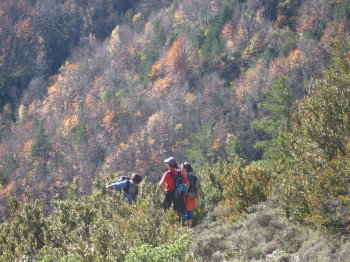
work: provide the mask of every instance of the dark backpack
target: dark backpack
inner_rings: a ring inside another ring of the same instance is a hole
[[[187,194],[188,197],[191,198],[195,198],[199,196],[201,192],[201,186],[200,181],[198,177],[192,174],[189,174],[187,177],[189,181],[190,184],[189,187]]]
[[[170,171],[168,173],[170,174],[174,182],[174,195],[176,199],[179,199],[183,194],[183,192],[187,192],[187,188],[183,180],[181,172],[179,171],[178,170],[179,174],[180,175],[176,175]]]
[[[119,178],[118,182],[126,181],[127,185],[126,187],[122,189],[125,192],[123,193],[129,194],[133,194],[134,196],[135,198],[138,193],[138,187],[136,187],[135,193],[130,193],[128,192],[130,187],[131,181],[131,179],[129,177],[123,176]]]

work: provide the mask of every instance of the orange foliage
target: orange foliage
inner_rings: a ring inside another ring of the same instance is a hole
[[[175,22],[174,24],[175,26],[183,24],[189,21],[188,20],[188,19],[186,15],[183,11],[182,6],[174,12],[174,18]]]
[[[300,64],[305,61],[305,56],[303,52],[299,49],[294,49],[296,50],[291,51],[288,57],[287,56],[287,60],[290,66],[292,67],[298,64]]]
[[[15,184],[11,183],[7,185],[3,192],[4,196],[7,197],[11,195],[12,195],[14,189],[14,185]]]
[[[79,68],[79,67],[78,63],[76,63],[72,64],[68,63],[67,70],[69,73],[69,74],[73,74],[77,72]]]
[[[219,139],[215,139],[217,140],[214,140],[213,144],[211,145],[211,149],[214,151],[216,151],[220,149],[221,148],[221,144]]]
[[[116,113],[113,109],[112,111],[108,112],[104,117],[102,121],[104,125],[108,125],[109,126],[112,122],[113,118],[115,117]]]
[[[27,141],[24,144],[23,149],[23,153],[25,156],[29,156],[31,154],[31,150],[33,145],[33,140],[31,139]]]
[[[137,112],[136,110],[135,116],[138,117],[142,117],[143,115],[141,111],[139,109]]]
[[[73,128],[74,128],[78,125],[79,121],[79,119],[78,115],[75,114],[73,115],[72,116],[67,118],[64,122],[65,130],[67,132],[71,132]]]
[[[28,121],[25,122],[24,128],[27,130],[29,130],[32,126],[32,122],[28,120]]]
[[[102,85],[103,79],[103,77],[101,76],[97,76],[99,77],[96,77],[93,83],[92,88],[94,90],[99,90],[101,85]]]
[[[172,45],[169,49],[162,61],[165,65],[168,72],[174,75],[181,75],[185,74],[188,70],[194,67],[194,59],[195,59],[192,54],[188,49],[189,48],[189,44],[187,39],[185,36],[181,36],[176,40],[174,41]],[[177,78],[173,78],[174,81]]]
[[[222,30],[222,34],[224,38],[228,40],[232,40],[234,36],[234,31],[233,26],[231,22],[227,22],[229,23],[226,23]]]
[[[169,86],[171,81],[167,78],[159,78],[161,79],[157,79],[154,84],[154,90],[157,96],[161,96],[164,92],[165,93]]]
[[[180,39],[175,40],[172,45],[170,49],[168,51],[166,56],[166,60],[168,63],[169,67],[170,67],[175,70],[178,69],[179,69],[181,61],[181,56],[183,53],[183,39],[179,38]]]
[[[274,79],[282,75],[287,75],[288,71],[298,66],[300,66],[304,63],[306,59],[304,54],[301,50],[297,49],[293,51],[292,51],[287,58],[283,57],[280,57],[274,60],[271,64],[268,72],[270,76],[271,79]]]
[[[280,76],[285,75],[286,75],[289,69],[289,65],[288,61],[286,57],[282,56],[283,57],[278,57],[278,58],[272,61],[272,63],[271,63],[268,71],[271,79],[274,79]]]
[[[346,31],[346,25],[345,20],[337,24],[336,22],[328,23],[322,38],[322,41],[326,43],[331,40],[337,37],[341,37],[345,39],[346,39],[347,32]]]
[[[59,87],[58,83],[57,82],[53,84],[53,85],[48,88],[48,94],[50,95],[56,93],[58,91]]]
[[[154,79],[162,77],[164,75],[164,71],[162,67],[162,64],[158,62],[153,65],[152,66],[152,67],[148,75],[151,80],[155,80]]]
[[[91,105],[92,107],[93,103],[94,99],[93,99],[92,95],[88,94],[85,99],[85,102],[86,106],[90,107]]]
[[[117,134],[121,131],[120,130],[116,125],[114,122],[115,122],[115,119],[116,115],[117,115],[115,110],[112,110],[107,113],[102,120],[102,125],[105,129],[107,132]]]
[[[296,30],[299,34],[303,32],[307,29],[313,26],[317,20],[321,17],[325,15],[325,13],[329,10],[330,6],[328,5],[331,3],[326,3],[323,1],[316,0],[313,0],[309,1],[303,1],[300,10],[302,10],[297,21],[297,26]]]
[[[30,25],[31,21],[30,18],[27,18],[19,22],[15,25],[14,30],[16,34],[17,37],[21,37],[28,38],[30,36],[31,30]]]

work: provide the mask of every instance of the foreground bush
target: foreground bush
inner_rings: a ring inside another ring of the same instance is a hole
[[[182,243],[176,242],[179,236],[188,237],[184,235],[185,229],[181,226],[176,226],[176,215],[171,211],[166,214],[159,208],[160,196],[158,191],[152,185],[144,183],[137,209],[126,204],[118,192],[109,195],[103,190],[95,191],[92,195],[74,199],[54,202],[54,214],[44,218],[41,202],[37,202],[25,205],[22,209],[15,212],[10,220],[0,225],[0,261],[6,261],[124,261],[130,250],[145,247],[153,247],[173,245],[185,247],[189,240]]]
[[[230,210],[229,215],[233,220],[237,219],[243,214],[247,213],[249,207],[263,201],[266,201],[273,185],[273,178],[270,171],[256,163],[247,166],[244,160],[235,155],[226,160],[219,160],[214,166],[203,168],[198,175],[202,178],[202,183],[203,195],[198,198],[198,208],[197,213],[204,213],[213,210],[219,203]]]

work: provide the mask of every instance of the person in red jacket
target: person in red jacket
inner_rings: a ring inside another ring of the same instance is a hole
[[[178,169],[178,165],[174,157],[170,157],[164,160],[164,162],[168,170],[163,175],[162,179],[158,184],[161,189],[165,194],[163,201],[163,207],[165,211],[173,204],[173,208],[178,214],[179,218],[179,222],[182,223],[182,218],[184,214],[185,210],[185,202],[184,200],[185,192],[177,191],[176,185],[176,181],[182,180],[183,185],[184,183],[188,189],[189,182],[185,175]]]

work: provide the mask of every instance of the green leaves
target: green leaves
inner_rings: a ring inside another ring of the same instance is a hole
[[[158,250],[168,250],[160,253],[167,258],[172,256],[179,257],[186,253],[191,237],[185,233],[185,229],[181,226],[176,226],[176,214],[170,210],[166,213],[158,206],[161,196],[154,185],[143,183],[141,190],[137,208],[126,204],[122,195],[115,193],[111,195],[105,194],[96,190],[91,196],[77,197],[67,200],[54,202],[54,210],[53,214],[45,218],[41,202],[25,204],[22,211],[17,211],[10,220],[0,225],[0,260],[13,261],[17,260],[52,261],[124,261],[127,255],[132,256],[133,252],[129,254],[129,250],[136,250],[143,245],[154,248],[154,254],[158,254]]]
[[[289,132],[291,129],[291,123],[292,115],[294,108],[294,98],[291,90],[288,84],[288,79],[282,75],[278,80],[275,81],[270,89],[264,92],[265,99],[258,106],[262,109],[266,109],[269,114],[268,118],[257,121],[254,121],[251,125],[251,127],[260,133],[262,138],[261,140],[255,144],[255,148],[260,148],[264,150],[264,158],[269,159],[273,158],[276,154],[278,136],[283,132]]]
[[[337,40],[331,43],[333,52],[333,63],[321,79],[310,82],[307,87],[308,95],[299,102],[297,111],[294,117],[294,125],[291,133],[281,136],[281,153],[279,163],[280,182],[282,187],[284,207],[288,216],[295,220],[317,228],[325,228],[331,231],[345,230],[348,219],[346,214],[349,209],[349,165],[350,153],[349,149],[350,137],[350,124],[348,116],[350,111],[350,62],[349,53],[350,45],[346,45],[343,40]]]

